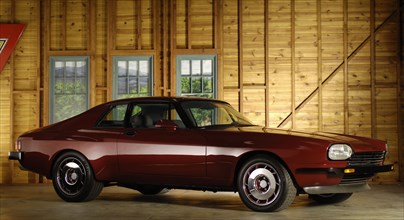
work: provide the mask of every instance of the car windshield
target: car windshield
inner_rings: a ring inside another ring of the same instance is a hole
[[[182,107],[195,126],[201,128],[211,126],[227,126],[231,125],[236,126],[253,126],[253,124],[240,113],[234,109],[228,104],[220,102],[208,101],[186,101],[181,103]]]

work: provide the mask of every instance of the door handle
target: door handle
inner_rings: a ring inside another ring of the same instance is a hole
[[[137,133],[134,131],[127,131],[124,133],[128,136],[133,136]]]

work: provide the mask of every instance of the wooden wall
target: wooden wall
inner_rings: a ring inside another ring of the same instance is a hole
[[[104,0],[1,0],[0,5],[0,23],[24,23],[28,26],[4,70],[0,73],[0,183],[31,183],[42,182],[43,178],[31,173],[19,171],[18,164],[7,160],[7,152],[12,149],[16,138],[23,132],[49,123],[49,57],[54,56],[90,56],[90,105],[94,106],[112,99],[112,57],[116,55],[152,55],[154,59],[154,95],[175,96],[176,87],[175,60],[177,55],[196,54],[216,54],[218,59],[218,98],[228,101],[257,124],[273,127],[344,133],[377,138],[388,141],[390,146],[388,162],[396,164],[396,171],[378,176],[373,180],[378,183],[403,181],[404,128],[403,15],[403,0],[220,0],[143,0],[139,1],[123,0],[110,1]]]

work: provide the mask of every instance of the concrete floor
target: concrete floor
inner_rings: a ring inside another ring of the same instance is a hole
[[[70,220],[87,219],[140,219],[144,220],[167,219],[205,219],[214,220],[233,219],[231,220],[244,219],[258,220],[263,219],[320,219],[324,220],[335,219],[391,219],[404,220],[404,185],[373,185],[371,190],[355,194],[348,200],[342,203],[333,205],[321,205],[310,200],[305,196],[299,196],[288,209],[274,213],[261,213],[253,212],[246,208],[239,199],[238,194],[223,192],[216,193],[195,191],[173,190],[165,194],[154,196],[144,196],[133,190],[117,187],[111,187],[105,188],[96,200],[84,203],[68,203],[61,200],[56,194],[51,185],[32,185],[8,186],[0,185],[0,220],[17,219],[66,219]]]

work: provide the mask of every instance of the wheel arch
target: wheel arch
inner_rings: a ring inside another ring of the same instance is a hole
[[[53,177],[53,169],[56,162],[58,158],[60,158],[63,154],[71,152],[75,152],[75,153],[79,154],[85,158],[89,164],[90,167],[92,172],[94,173],[94,178],[96,178],[93,167],[91,163],[87,157],[82,153],[79,151],[72,149],[64,149],[54,154],[52,158],[51,158],[49,170],[49,176],[47,176],[48,179],[52,179]]]
[[[251,152],[247,152],[240,156],[239,160],[238,160],[234,171],[233,182],[233,183],[236,188],[237,184],[237,180],[238,172],[239,174],[241,168],[246,162],[252,158],[257,156],[260,155],[274,158],[286,169],[290,176],[293,182],[293,183],[297,189],[300,188],[297,183],[294,176],[289,167],[285,162],[285,161],[280,158],[279,156],[272,152],[268,151],[249,151]]]

